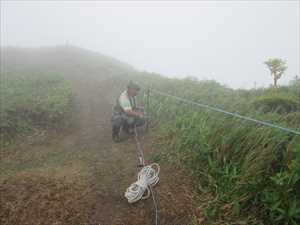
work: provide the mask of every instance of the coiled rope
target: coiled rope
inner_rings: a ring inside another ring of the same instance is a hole
[[[137,131],[137,127],[135,125],[134,130],[136,144],[138,151],[138,155],[140,163],[140,165],[144,167],[141,170],[138,174],[138,180],[135,182],[126,190],[125,195],[129,203],[133,203],[138,201],[141,199],[146,199],[150,197],[151,194],[153,202],[153,203],[155,211],[155,225],[159,225],[159,208],[155,191],[151,188],[154,186],[159,182],[159,176],[160,168],[158,164],[156,163],[150,164],[152,165],[145,166],[145,161],[144,156],[143,149],[139,140],[139,136]],[[144,192],[147,191],[146,193]]]
[[[138,178],[137,181],[130,185],[130,187],[126,189],[125,196],[130,204],[138,201],[142,199],[146,199],[150,197],[151,193],[150,188],[154,186],[158,183],[159,179],[159,175],[160,169],[159,165],[157,163],[153,163],[153,164],[146,166],[144,166],[138,174]]]

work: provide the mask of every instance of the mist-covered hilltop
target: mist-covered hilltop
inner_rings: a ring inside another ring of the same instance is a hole
[[[130,65],[108,56],[78,47],[65,45],[66,46],[31,48],[9,47],[1,47],[1,72],[14,74],[19,73],[29,73],[33,72],[38,73],[59,73],[68,76],[91,76],[120,75],[133,72],[134,68]]]

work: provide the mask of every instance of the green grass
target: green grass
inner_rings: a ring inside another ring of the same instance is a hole
[[[213,192],[216,199],[210,203],[205,211],[208,220],[217,221],[221,220],[230,221],[240,221],[243,217],[246,224],[300,224],[300,217],[300,137],[272,128],[237,119],[201,108],[182,103],[170,98],[160,96],[152,93],[150,101],[151,109],[150,115],[153,120],[158,122],[161,137],[160,148],[164,146],[165,152],[163,153],[168,159],[185,166],[199,181],[199,190]],[[191,79],[182,80],[162,78],[158,76],[142,75],[145,80],[149,78],[145,84],[165,92],[199,102],[220,107],[226,110],[295,129],[299,131],[300,123],[299,116],[300,84],[297,79],[289,85],[275,90],[271,89],[245,90],[232,90],[213,81],[198,81]],[[264,107],[269,107],[266,111]]]
[[[54,126],[63,120],[64,117],[71,108],[72,92],[70,84],[60,75],[48,74],[11,74],[7,73],[1,75],[1,80],[0,97],[1,103],[0,114],[1,116],[0,125],[3,141],[5,143],[15,136],[30,133],[34,126],[45,127]]]
[[[264,112],[270,112],[275,111],[280,114],[285,114],[298,111],[300,110],[300,105],[299,98],[295,95],[283,92],[278,92],[280,91],[272,90],[274,91],[265,94],[256,98],[253,102],[255,108],[260,110]]]

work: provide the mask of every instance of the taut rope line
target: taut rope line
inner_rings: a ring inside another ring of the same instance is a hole
[[[298,135],[300,135],[300,133],[299,131],[284,127],[264,121],[259,120],[249,117],[241,115],[237,113],[234,113],[226,111],[220,108],[215,107],[205,104],[197,102],[192,101],[187,99],[176,96],[166,93],[153,89],[151,89],[153,92],[166,97],[170,97],[182,102],[187,103],[201,107],[206,108],[213,111],[219,112],[225,114],[241,119],[253,122],[259,124],[274,128],[280,129],[280,130]]]

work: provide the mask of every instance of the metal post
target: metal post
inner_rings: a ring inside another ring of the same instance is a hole
[[[150,89],[148,86],[146,97],[146,110],[147,114],[146,121],[146,132],[148,131],[149,125],[150,108]]]

